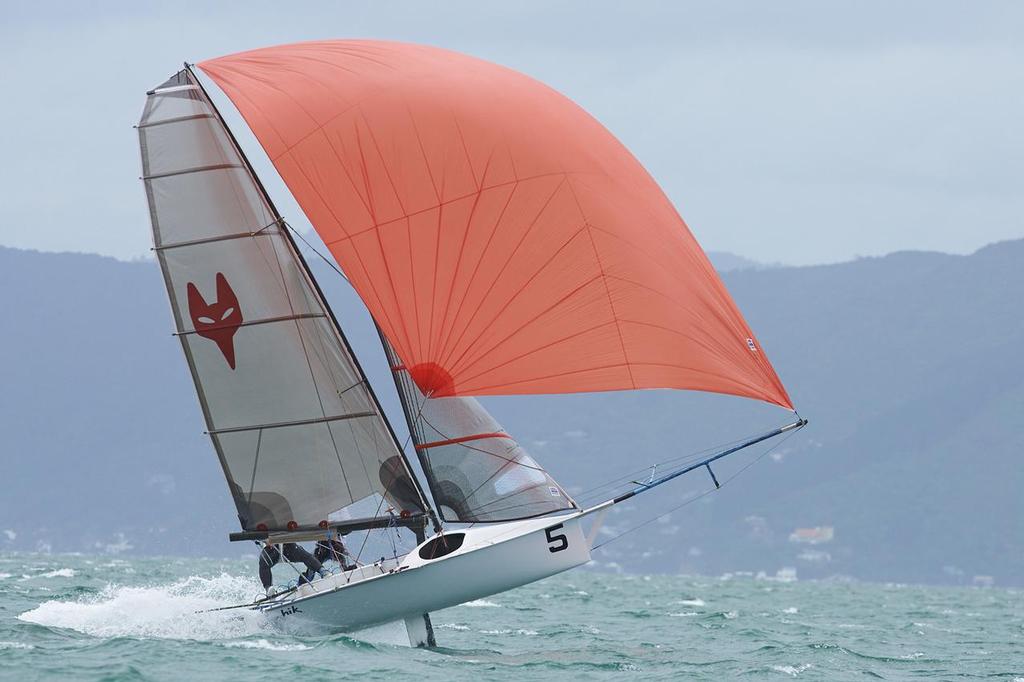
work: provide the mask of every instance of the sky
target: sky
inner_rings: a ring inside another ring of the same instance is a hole
[[[0,245],[40,250],[93,252],[128,259],[149,255],[150,237],[134,124],[141,112],[145,92],[189,62],[272,44],[327,38],[380,38],[437,45],[501,63],[546,82],[581,104],[625,143],[657,179],[706,250],[732,252],[758,261],[799,265],[832,262],[914,248],[965,254],[994,241],[1024,237],[1024,2],[958,2],[727,2],[291,2],[6,2],[0,6],[0,58],[2,77],[0,193]],[[210,89],[286,219],[300,229],[309,229],[304,217],[234,109],[213,85]]]

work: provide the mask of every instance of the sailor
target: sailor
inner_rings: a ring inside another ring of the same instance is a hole
[[[329,561],[335,561],[339,563],[344,571],[350,571],[356,569],[355,565],[348,563],[349,555],[347,549],[340,539],[336,537],[331,537],[317,542],[314,551],[313,555],[315,559],[323,564]]]
[[[268,597],[276,593],[273,586],[272,567],[280,561],[283,553],[284,558],[290,562],[302,562],[307,568],[306,573],[300,577],[300,581],[310,582],[314,573],[326,578],[326,573],[323,569],[320,561],[300,546],[294,543],[283,543],[281,550],[269,540],[265,543],[260,555],[259,564],[259,576]]]

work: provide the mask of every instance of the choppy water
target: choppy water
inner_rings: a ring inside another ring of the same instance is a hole
[[[0,679],[170,680],[175,679],[308,680],[342,675],[371,680],[602,679],[829,679],[1000,678],[1024,682],[1024,592],[1013,590],[892,586],[831,582],[778,582],[745,578],[723,579],[671,576],[616,576],[577,571],[433,615],[440,648],[422,651],[403,646],[404,628],[385,626],[353,635],[296,636],[276,630],[257,614],[232,611],[196,615],[197,610],[247,601],[259,591],[252,561],[122,559],[59,555],[0,555]]]

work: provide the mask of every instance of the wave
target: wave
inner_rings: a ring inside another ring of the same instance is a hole
[[[814,666],[813,665],[805,663],[797,666],[783,665],[775,665],[771,666],[771,671],[779,672],[790,676],[795,677],[804,671]]]
[[[81,599],[68,601],[50,600],[18,616],[19,620],[44,626],[74,630],[92,636],[203,640],[235,639],[262,633],[268,628],[264,614],[243,609],[205,613],[197,612],[251,601],[258,588],[254,580],[223,574],[213,578],[194,576],[169,584],[143,587],[108,586],[99,593]]]
[[[76,576],[76,571],[72,568],[62,568],[32,575],[22,574],[18,582],[24,582],[29,580],[55,578],[72,578]],[[0,574],[0,577],[11,577],[11,574]]]
[[[702,599],[698,598],[689,599],[677,600],[675,604],[686,606],[697,607],[704,607],[706,604]]]
[[[37,575],[36,578],[74,578],[77,572],[71,568],[61,568]]]
[[[300,651],[313,649],[312,647],[302,644],[288,644],[271,642],[265,639],[260,639],[256,640],[246,640],[225,642],[222,646],[233,648],[261,649],[272,651]]]
[[[462,606],[471,607],[485,607],[500,608],[502,605],[483,599],[478,599],[462,604]]]
[[[445,629],[459,631],[467,631],[470,629],[467,625],[455,623],[442,623],[435,626],[435,629]]]

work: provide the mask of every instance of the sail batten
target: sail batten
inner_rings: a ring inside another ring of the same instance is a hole
[[[144,180],[150,180],[189,174],[228,169],[235,168],[245,168],[240,164],[212,164],[214,165],[199,166],[160,173],[146,175],[142,176]]]
[[[263,235],[269,235],[266,231],[269,227],[279,223],[280,219],[276,219],[272,222],[256,230],[231,234],[218,235],[200,239],[187,240],[175,243],[165,244],[154,247],[154,250],[164,250],[178,248],[184,246],[191,246],[219,241],[257,237]]]
[[[213,324],[205,328],[207,329],[238,328],[292,321],[319,318],[327,318],[326,313],[318,313],[312,312],[280,316],[247,321],[234,325],[223,325]],[[186,329],[174,333],[179,336],[202,333],[195,329]]]
[[[416,515],[430,510],[366,379],[281,220],[201,86],[186,69],[150,93],[138,128],[146,193],[149,200],[156,256],[166,283],[178,337],[191,370],[210,437],[217,452],[244,532],[285,532],[293,528],[319,528],[392,509]]]
[[[247,431],[273,429],[294,426],[300,426],[353,419],[379,417],[378,413],[374,411],[364,411],[355,413],[325,416],[320,418],[314,418],[303,420],[297,420],[284,422],[257,424],[210,430],[208,433],[213,434],[220,434]]]
[[[341,40],[292,44],[220,57],[199,64],[235,104],[423,394],[440,397],[673,388],[735,394],[792,409],[792,403],[762,347],[696,240],[657,183],[616,138],[574,103],[548,87],[514,71],[447,50],[393,42]]]

